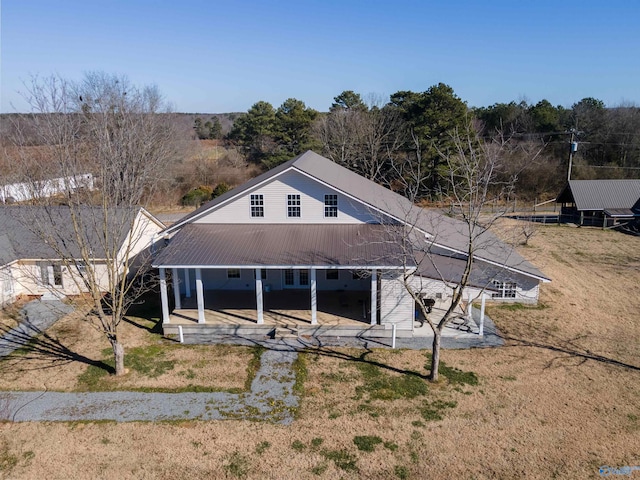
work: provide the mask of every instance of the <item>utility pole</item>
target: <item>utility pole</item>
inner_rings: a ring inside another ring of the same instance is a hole
[[[570,142],[570,149],[569,162],[567,180],[569,181],[571,180],[571,176],[572,166],[573,155],[577,150],[578,142],[574,141],[574,137],[576,132],[574,128],[573,127],[570,131],[571,135]]]

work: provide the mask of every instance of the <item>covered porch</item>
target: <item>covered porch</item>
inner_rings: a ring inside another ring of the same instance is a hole
[[[258,324],[255,292],[244,291],[228,291],[224,292],[206,291],[204,295],[204,322],[199,322],[199,315],[196,298],[182,298],[181,309],[175,309],[170,315],[170,323],[178,325],[192,325],[198,323],[209,325],[233,325],[248,326]],[[370,323],[370,302],[369,293],[360,291],[344,292],[318,291],[317,296],[316,325],[345,325],[360,326]],[[309,291],[297,289],[263,292],[263,318],[262,324],[277,327],[299,327],[313,325]]]
[[[379,320],[379,278],[377,269],[365,270],[330,269],[317,267],[291,269],[231,269],[227,268],[191,269],[172,268],[169,276],[165,268],[160,267],[160,283],[163,323],[224,325],[257,324],[276,325],[361,324],[376,325]],[[169,301],[170,296],[173,301],[173,312]],[[222,284],[220,278],[226,278]]]

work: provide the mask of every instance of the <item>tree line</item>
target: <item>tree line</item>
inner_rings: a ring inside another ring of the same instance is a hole
[[[248,161],[271,168],[308,149],[312,149],[372,180],[418,199],[438,200],[444,196],[448,184],[443,159],[452,152],[455,138],[471,127],[477,140],[500,144],[503,155],[503,175],[516,181],[514,191],[522,198],[533,198],[556,193],[567,178],[568,159],[572,141],[578,145],[572,178],[630,178],[640,176],[640,108],[629,103],[607,108],[603,101],[591,97],[582,99],[568,108],[553,105],[546,99],[531,105],[525,101],[493,104],[487,107],[470,107],[447,84],[439,83],[422,92],[399,91],[386,98],[374,95],[365,97],[349,89],[336,96],[328,112],[322,113],[308,107],[301,100],[289,98],[278,109],[265,101],[258,101],[245,113],[238,116],[224,139],[239,150]]]

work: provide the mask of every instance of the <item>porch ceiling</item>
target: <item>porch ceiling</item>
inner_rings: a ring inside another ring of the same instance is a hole
[[[398,235],[391,227],[383,225],[361,224],[328,225],[321,224],[189,224],[181,229],[159,255],[153,265],[160,267],[237,266],[265,266],[296,267],[316,266],[323,267],[382,267],[393,268],[402,265],[402,252]]]

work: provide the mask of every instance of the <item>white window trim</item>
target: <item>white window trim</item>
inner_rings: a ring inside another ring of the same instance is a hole
[[[493,286],[497,291],[492,293],[492,298],[501,299],[515,299],[517,295],[517,283],[513,282],[493,280],[492,282]]]
[[[265,214],[264,209],[264,194],[250,194],[250,214],[251,218],[264,218]]]
[[[287,194],[287,218],[301,218],[301,194]],[[297,211],[298,215],[293,215],[290,213],[293,211]]]
[[[324,194],[324,218],[338,218],[338,194]],[[335,205],[328,203],[329,199],[328,197],[335,197]],[[328,215],[328,212],[333,212],[335,208],[335,215]]]

